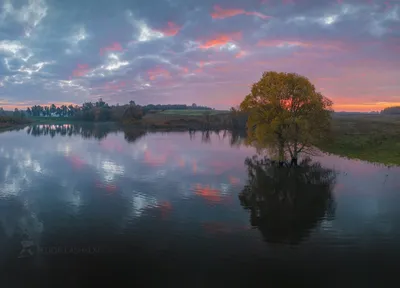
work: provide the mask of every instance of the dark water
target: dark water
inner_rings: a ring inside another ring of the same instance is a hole
[[[325,155],[317,156],[296,171],[279,169],[267,162],[250,158],[257,153],[253,148],[241,146],[239,136],[226,132],[207,134],[185,132],[147,133],[135,130],[118,131],[107,126],[64,126],[32,127],[0,134],[0,247],[1,287],[90,287],[94,285],[119,285],[134,283],[149,286],[183,285],[192,287],[229,286],[252,286],[316,284],[322,287],[385,287],[396,277],[400,262],[400,168],[391,168]]]

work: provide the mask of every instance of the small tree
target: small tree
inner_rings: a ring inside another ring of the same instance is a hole
[[[16,108],[15,108],[13,113],[13,117],[18,118],[20,118],[20,111]]]

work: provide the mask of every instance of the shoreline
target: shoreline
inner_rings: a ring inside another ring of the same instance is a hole
[[[400,149],[396,149],[400,144],[400,143],[395,140],[388,141],[379,146],[371,145],[366,146],[359,149],[356,149],[351,145],[358,140],[357,135],[343,135],[340,133],[335,137],[335,141],[332,143],[316,145],[323,153],[332,154],[349,159],[365,161],[372,163],[381,164],[389,166],[400,166]],[[0,125],[0,132],[11,131],[15,129],[22,129],[30,125],[46,124],[49,125],[75,124],[86,125],[114,125],[122,130],[140,130],[148,132],[179,132],[192,131],[196,132],[209,131],[221,131],[225,130],[243,132],[243,131],[229,128],[217,127],[210,125],[209,129],[194,129],[188,126],[192,125],[181,125],[184,123],[180,123],[176,126],[163,124],[162,125],[143,123],[142,121],[135,123],[127,123],[123,124],[114,121],[100,122],[81,121],[66,118],[62,119],[28,119],[29,123],[20,124]],[[347,142],[350,136],[351,142]]]

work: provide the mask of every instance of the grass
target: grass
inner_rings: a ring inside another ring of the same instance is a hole
[[[327,152],[347,157],[352,158],[390,165],[400,165],[400,117],[396,116],[368,115],[345,115],[341,116],[334,116],[332,125],[333,135],[333,139],[317,146]]]
[[[6,116],[0,116],[0,129],[1,131],[16,127],[21,127],[31,123],[31,121],[27,119],[23,118],[24,119],[14,117]]]

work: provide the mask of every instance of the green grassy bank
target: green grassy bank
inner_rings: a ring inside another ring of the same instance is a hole
[[[400,165],[400,116],[369,115],[333,116],[332,127],[332,139],[323,143],[318,145],[323,151],[347,157],[390,165]]]

